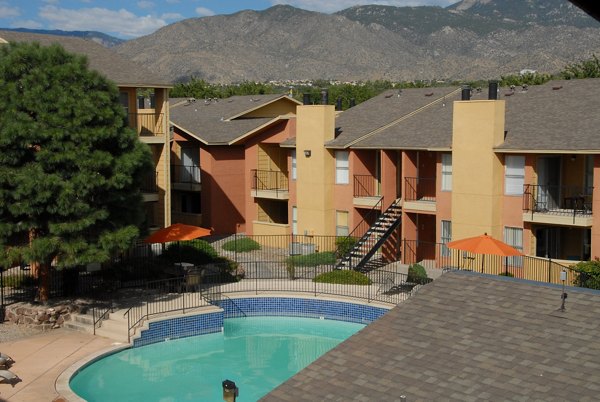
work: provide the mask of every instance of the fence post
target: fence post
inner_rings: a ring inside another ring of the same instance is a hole
[[[4,269],[0,267],[0,322],[3,322],[5,319],[5,309],[4,290],[4,284],[3,280],[4,276]]]
[[[187,289],[184,289],[183,293],[182,291],[182,299],[183,297],[182,304],[182,313],[185,314],[185,303],[186,293]],[[196,290],[195,288],[194,286],[194,290]]]
[[[551,259],[549,256],[548,261],[548,283],[551,283]]]

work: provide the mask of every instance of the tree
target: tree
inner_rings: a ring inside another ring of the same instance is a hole
[[[119,102],[119,94],[116,86],[96,72],[88,70],[85,57],[68,53],[58,45],[43,47],[38,44],[12,43],[0,46],[0,244],[3,251],[0,255],[0,265],[7,268],[17,261],[30,261],[35,276],[39,278],[39,299],[46,302],[48,296],[48,280],[51,267],[68,268],[93,262],[104,262],[117,252],[126,249],[138,235],[138,226],[143,218],[142,197],[139,189],[144,172],[152,168],[149,149],[138,140],[135,132],[126,127],[125,113]]]
[[[600,59],[596,55],[592,55],[591,59],[584,60],[574,63],[568,64],[565,68],[561,73],[562,77],[565,79],[597,78],[600,78]]]

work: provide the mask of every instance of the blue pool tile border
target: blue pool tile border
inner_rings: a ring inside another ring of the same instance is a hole
[[[250,297],[244,298],[224,299],[216,303],[223,311],[189,315],[150,322],[148,329],[141,331],[140,337],[133,340],[133,348],[172,339],[218,332],[223,332],[223,319],[250,316],[288,316],[329,319],[364,324],[369,324],[386,313],[388,309],[382,307],[331,300],[296,298],[290,297]]]

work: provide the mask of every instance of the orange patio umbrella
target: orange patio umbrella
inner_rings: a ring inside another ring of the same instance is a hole
[[[193,240],[194,239],[211,235],[212,230],[196,226],[181,224],[182,223],[177,223],[162,229],[161,229],[144,239],[144,243],[163,243],[177,241]]]
[[[507,257],[512,256],[522,256],[523,254],[518,250],[507,244],[484,233],[483,235],[453,241],[446,244],[448,248],[471,252],[477,254],[482,254],[482,273],[483,271],[485,255],[495,255]]]

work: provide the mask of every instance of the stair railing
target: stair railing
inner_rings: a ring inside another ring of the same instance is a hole
[[[92,307],[93,327],[93,334],[96,335],[96,328],[100,328],[102,321],[108,318],[110,313],[114,312],[113,304],[110,301],[108,308],[107,306],[97,307],[96,306]]]
[[[380,197],[379,201],[369,210],[365,216],[353,229],[343,240],[339,241],[336,250],[336,256],[340,257],[342,261],[347,257],[352,250],[352,248],[349,250],[344,250],[343,254],[341,253],[342,249],[347,247],[353,240],[357,239],[357,234],[364,230],[366,232],[371,225],[367,222],[375,220],[381,215],[381,211],[383,203],[383,197]],[[359,236],[362,238],[365,233]]]

